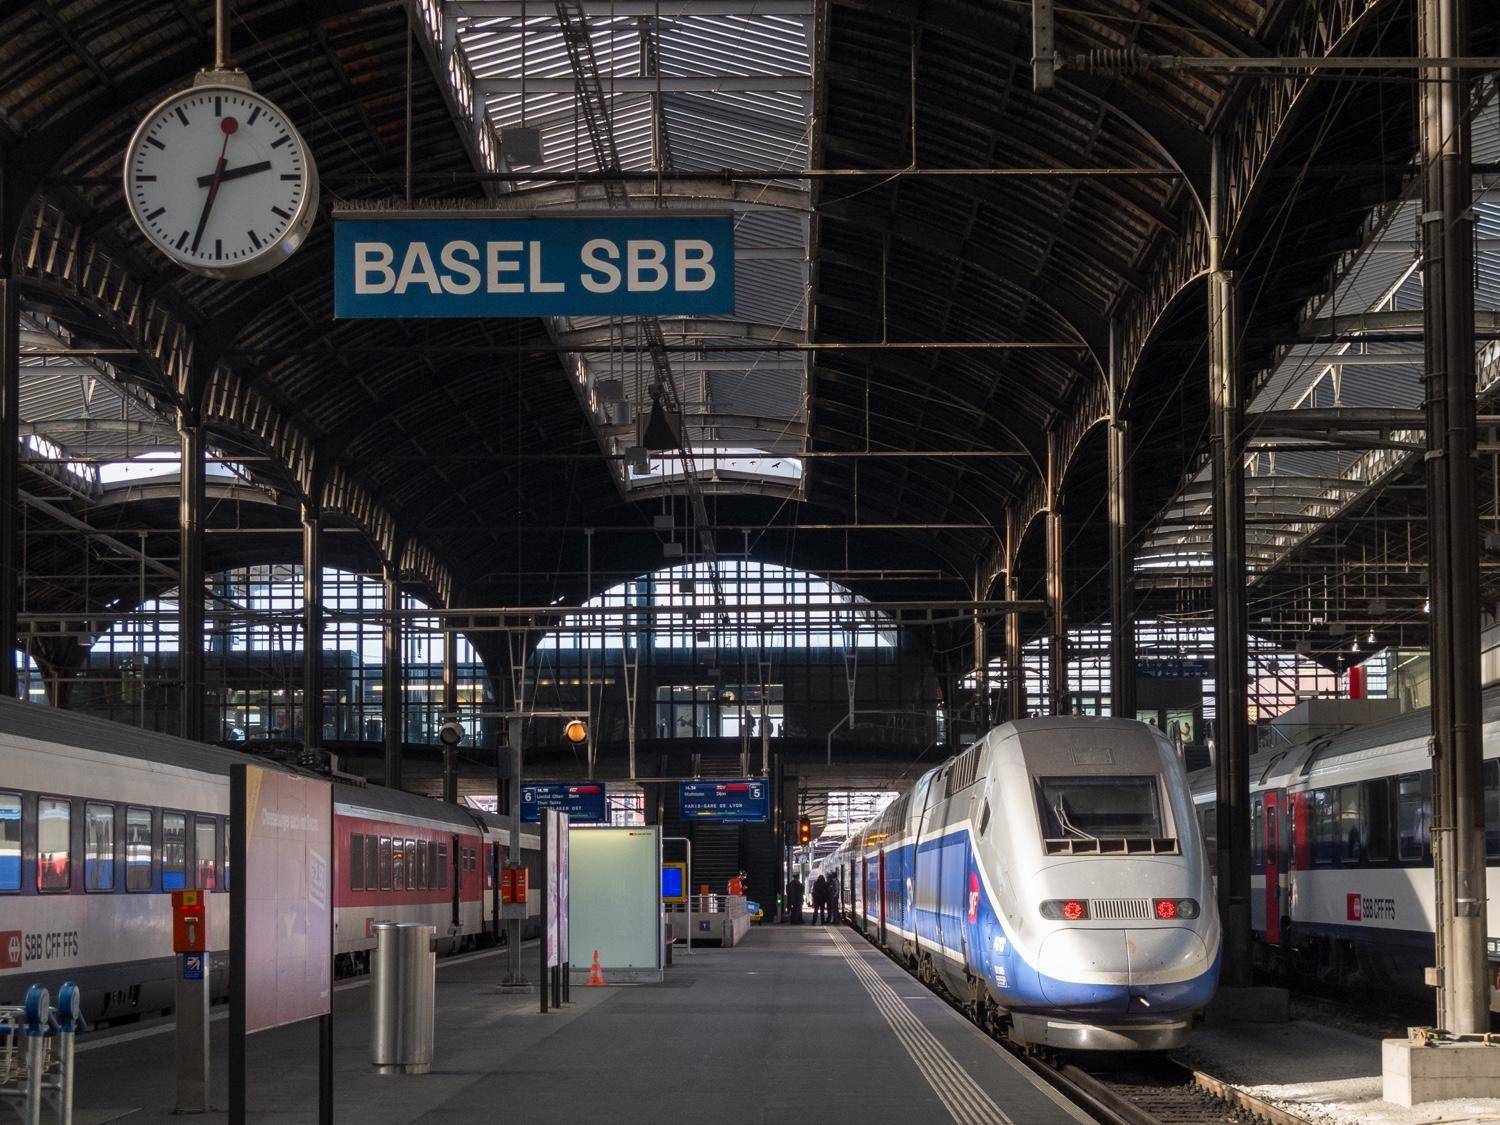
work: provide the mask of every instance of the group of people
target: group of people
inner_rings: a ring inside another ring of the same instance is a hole
[[[820,873],[811,885],[811,897],[813,909],[813,921],[816,925],[834,921],[839,897],[836,883]],[[795,872],[786,887],[786,911],[784,920],[794,924],[804,924],[803,909],[807,889],[799,876]]]

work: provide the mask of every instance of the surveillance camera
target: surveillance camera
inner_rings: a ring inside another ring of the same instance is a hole
[[[445,746],[455,746],[463,740],[465,733],[463,726],[457,719],[447,718],[441,725],[438,732],[440,740]]]

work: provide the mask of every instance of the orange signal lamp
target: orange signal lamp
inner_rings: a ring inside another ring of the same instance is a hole
[[[572,719],[566,725],[563,732],[565,737],[570,743],[577,745],[586,741],[588,732],[586,724],[582,720]]]

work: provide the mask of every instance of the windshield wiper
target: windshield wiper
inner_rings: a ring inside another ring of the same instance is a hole
[[[1084,839],[1097,841],[1099,838],[1084,831],[1073,825],[1066,811],[1064,799],[1060,795],[1053,805],[1053,811],[1060,826],[1067,832]]]

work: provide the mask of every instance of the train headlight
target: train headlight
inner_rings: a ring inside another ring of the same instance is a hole
[[[1161,898],[1153,900],[1155,918],[1160,920],[1195,919],[1199,916],[1200,910],[1198,901],[1188,898],[1178,899]]]
[[[1068,899],[1066,900],[1043,900],[1040,905],[1040,912],[1044,918],[1052,920],[1079,921],[1088,919],[1089,915],[1087,901],[1079,899]]]

